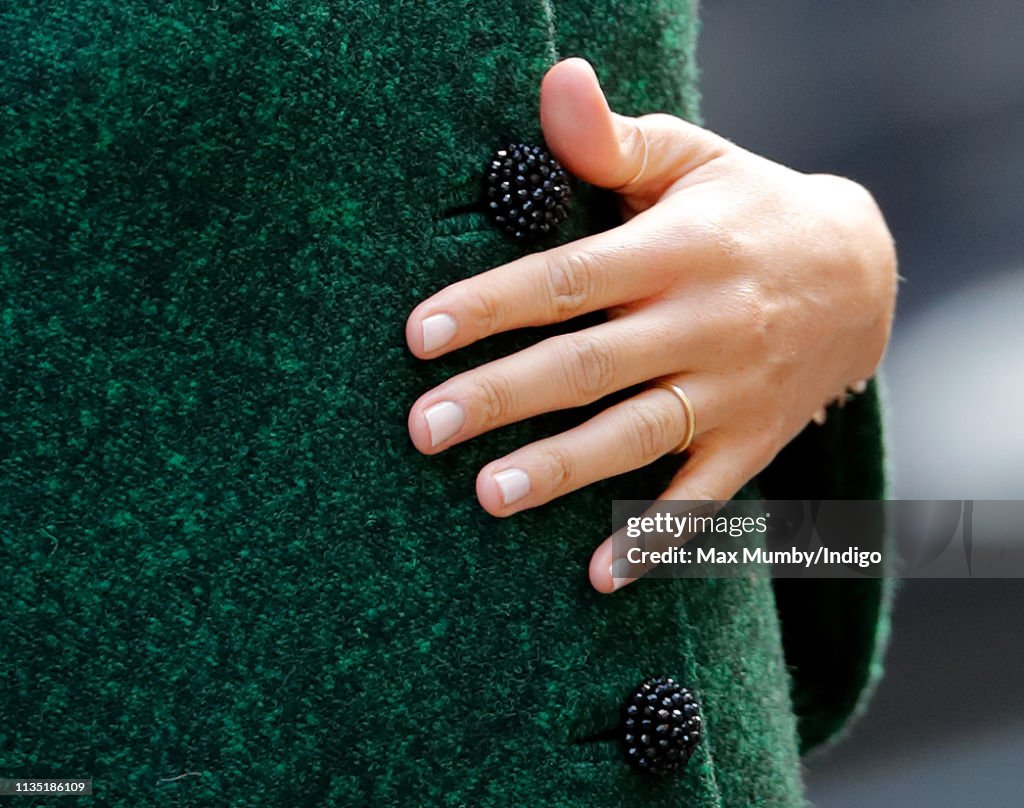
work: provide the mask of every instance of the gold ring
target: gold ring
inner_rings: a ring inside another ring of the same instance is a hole
[[[693,404],[687,395],[680,387],[665,380],[658,380],[651,383],[650,387],[659,387],[670,391],[679,399],[683,406],[686,418],[686,429],[682,441],[669,453],[678,454],[684,452],[688,448],[694,437],[696,429],[696,418]]]

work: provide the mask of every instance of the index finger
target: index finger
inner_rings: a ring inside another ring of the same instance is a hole
[[[406,341],[414,356],[431,359],[500,332],[564,321],[586,313],[650,297],[663,290],[671,278],[668,269],[679,262],[679,254],[667,242],[665,230],[645,221],[643,217],[636,217],[626,224],[541,252],[535,253],[452,284],[416,306],[406,321]]]

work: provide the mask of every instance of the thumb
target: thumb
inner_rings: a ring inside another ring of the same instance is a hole
[[[573,57],[563,60],[549,69],[541,84],[540,118],[545,140],[552,153],[569,172],[591,184],[615,190],[624,195],[658,198],[674,182],[690,171],[721,153],[728,144],[725,140],[700,127],[668,114],[655,113],[633,118],[611,111],[593,67],[585,59]]]

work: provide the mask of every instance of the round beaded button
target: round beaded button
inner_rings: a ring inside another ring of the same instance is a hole
[[[570,195],[569,176],[543,145],[511,144],[494,152],[485,173],[484,201],[489,218],[499,228],[517,241],[528,241],[538,239],[553,233],[569,214],[566,207]]]
[[[702,726],[699,706],[691,691],[669,677],[647,677],[641,682],[625,703],[622,727],[622,739],[627,760],[639,770],[660,775],[672,773],[685,766],[700,739]]]

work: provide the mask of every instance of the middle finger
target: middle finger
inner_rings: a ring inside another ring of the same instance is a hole
[[[547,412],[584,405],[648,379],[684,370],[685,357],[692,354],[690,343],[698,338],[692,329],[682,328],[662,311],[646,309],[573,333],[552,337],[516,353],[455,376],[418,399],[409,413],[409,432],[415,446],[423,453],[433,454],[486,431]]]

